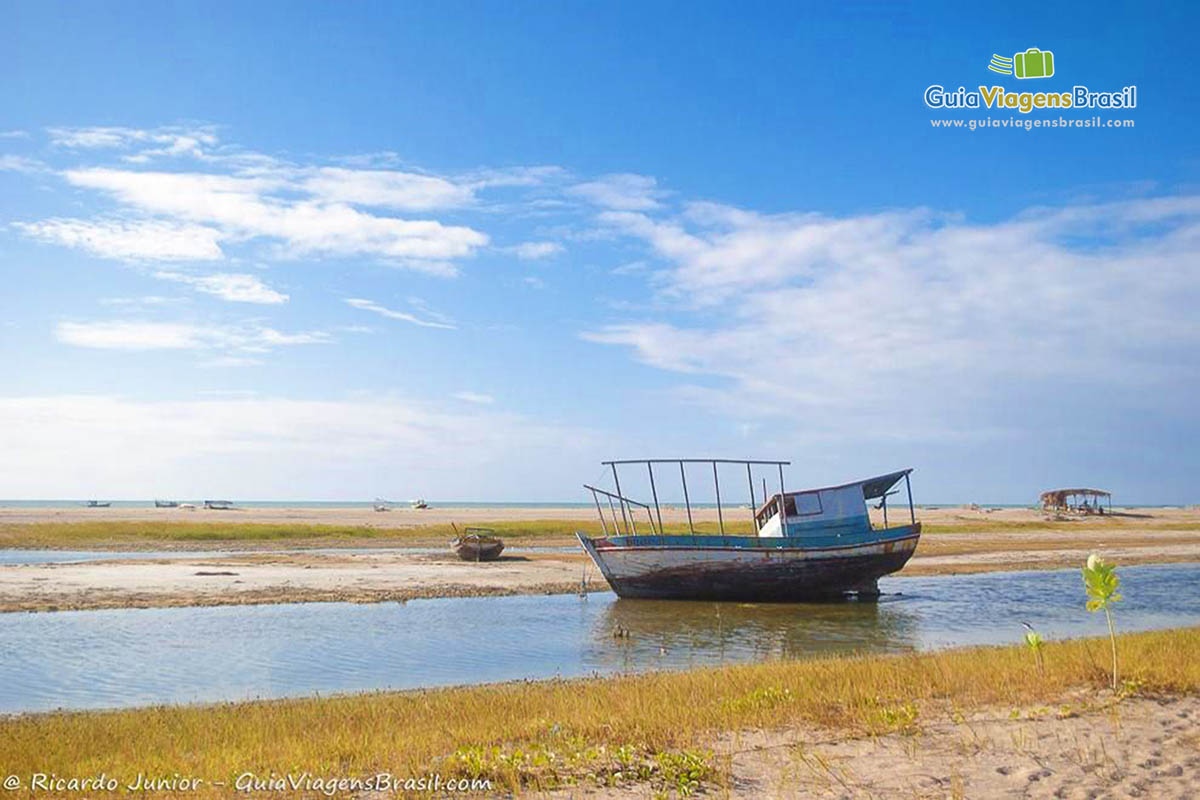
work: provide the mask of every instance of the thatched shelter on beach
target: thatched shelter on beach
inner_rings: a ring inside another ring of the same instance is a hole
[[[1093,488],[1070,488],[1045,491],[1041,493],[1040,498],[1043,509],[1050,511],[1083,513],[1088,514],[1100,514],[1111,513],[1111,493],[1107,491]],[[1103,504],[1107,501],[1107,513]]]

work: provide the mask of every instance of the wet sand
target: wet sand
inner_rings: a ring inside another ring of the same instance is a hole
[[[248,549],[244,554],[207,556],[195,553],[165,558],[0,566],[0,611],[41,611],[77,609],[329,601],[378,602],[427,597],[579,592],[607,589],[602,577],[581,552],[509,552],[500,562],[477,564],[461,562],[448,553],[436,556],[393,546],[414,542],[406,540],[338,540],[337,545],[377,547],[370,552],[252,552],[256,548],[278,549],[289,544],[278,540],[181,542],[148,540],[104,549]],[[1062,521],[1033,510],[936,509],[918,511],[928,531],[902,576],[1078,566],[1093,551],[1118,564],[1200,561],[1200,512],[1193,510],[1157,510],[1126,517],[1084,518]],[[375,512],[356,509],[257,509],[247,512],[196,512],[150,509],[79,509],[0,509],[0,523],[38,522],[103,518],[139,520],[238,514],[237,522],[313,524],[315,520],[355,524],[365,518],[418,530],[452,521],[463,523],[550,519],[549,514],[570,512],[576,516],[560,518],[562,532],[536,537],[546,544],[569,544],[574,520],[587,518],[586,509],[484,509]],[[698,521],[716,516],[713,510],[697,511]]]
[[[198,606],[303,602],[386,602],[420,598],[580,592],[585,563],[572,553],[548,558],[536,555],[507,556],[490,563],[466,563],[453,557],[385,551],[367,554],[251,554],[216,558],[198,557],[144,560],[110,560],[63,564],[0,566],[0,611],[40,611],[145,607]],[[606,588],[593,567],[589,569],[590,591]]]

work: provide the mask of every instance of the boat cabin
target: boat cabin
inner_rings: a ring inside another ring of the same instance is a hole
[[[911,468],[876,477],[838,486],[775,494],[755,512],[755,525],[758,537],[788,537],[803,536],[807,530],[848,533],[872,530],[867,503],[878,499],[878,508],[883,510],[884,528],[888,527],[887,498],[896,492],[892,490],[902,479],[905,483],[911,520],[915,524],[915,511],[912,504],[909,476]],[[782,500],[783,514],[779,513]]]

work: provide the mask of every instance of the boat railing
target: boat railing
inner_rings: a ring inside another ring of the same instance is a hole
[[[646,504],[587,484],[583,487],[591,491],[600,519],[604,535],[608,537],[608,528],[600,502],[600,496],[604,496],[607,500],[613,520],[613,530],[616,535],[620,535],[622,529],[617,514],[615,499],[621,508],[621,518],[625,523],[625,530],[627,534],[631,529],[633,535],[637,535],[637,528],[636,517],[632,512],[632,506],[640,507],[646,511],[651,531],[655,531],[654,521],[650,513],[650,507]],[[628,506],[630,513],[625,513]],[[657,532],[661,534],[661,526]]]
[[[749,496],[749,506],[752,525],[757,532],[761,527],[756,513],[757,508],[754,478],[754,466],[773,467],[778,471],[780,497],[785,493],[783,467],[791,464],[787,461],[727,459],[633,459],[601,462],[611,469],[615,490],[611,492],[589,485],[583,487],[592,492],[604,533],[608,536],[608,526],[600,501],[601,496],[607,500],[612,518],[614,534],[619,535],[623,533],[637,535],[637,525],[635,508],[645,510],[651,532],[663,535],[664,529],[655,472],[655,465],[673,464],[678,466],[689,530],[692,534],[696,533],[691,504],[685,464],[706,464],[711,465],[719,531],[725,535],[725,518],[718,465],[739,465],[745,467]],[[622,495],[619,466],[645,465],[653,504],[653,515],[650,505]],[[762,498],[767,498],[766,479],[762,477]]]

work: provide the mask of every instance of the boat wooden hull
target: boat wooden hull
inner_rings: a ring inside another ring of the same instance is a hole
[[[624,598],[722,600],[761,602],[791,602],[834,597],[852,592],[864,596],[878,596],[877,579],[901,569],[913,554],[920,537],[920,523],[876,532],[862,541],[830,545],[806,546],[801,538],[763,540],[752,537],[623,537],[591,539],[578,533],[580,541],[617,595]]]
[[[483,541],[459,540],[452,543],[452,549],[461,560],[475,562],[493,561],[499,558],[504,548],[503,541]]]

